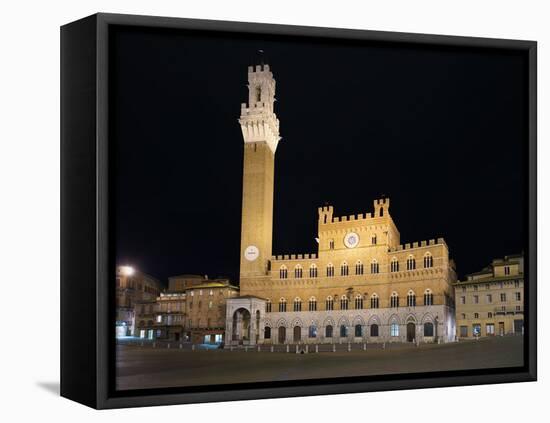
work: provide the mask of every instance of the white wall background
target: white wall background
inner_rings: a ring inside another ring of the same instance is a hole
[[[538,40],[539,44],[539,273],[539,329],[549,325],[547,271],[549,231],[545,218],[549,213],[549,196],[544,184],[549,182],[549,129],[550,37],[549,12],[544,1],[495,1],[465,0],[454,2],[421,0],[381,1],[248,1],[244,0],[196,1],[141,0],[27,1],[3,2],[0,44],[0,242],[2,325],[0,353],[0,419],[7,422],[16,421],[111,421],[228,420],[287,421],[390,420],[402,418],[409,422],[483,420],[505,422],[519,421],[548,412],[548,366],[543,353],[548,351],[549,335],[539,330],[539,383],[530,383],[256,401],[96,412],[59,397],[53,392],[59,379],[59,90],[59,26],[98,11],[182,17],[427,33]]]

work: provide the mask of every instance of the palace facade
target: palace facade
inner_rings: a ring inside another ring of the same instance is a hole
[[[402,244],[399,232],[390,212],[390,198],[374,199],[372,212],[348,216],[337,216],[332,205],[318,208],[318,252],[306,254],[272,255],[272,234],[275,155],[279,139],[279,121],[274,111],[276,84],[268,64],[248,68],[249,101],[241,105],[240,124],[244,141],[240,282],[240,296],[227,299],[225,344],[353,342],[449,342],[455,338],[454,285],[456,278],[454,263],[450,258],[448,246],[442,238]]]
[[[524,260],[523,255],[511,255],[500,259],[494,259],[491,264],[480,271],[466,276],[466,280],[455,283],[457,333],[457,337],[466,338],[516,334],[523,335],[524,313]]]

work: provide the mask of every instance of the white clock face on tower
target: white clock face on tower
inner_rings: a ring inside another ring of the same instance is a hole
[[[249,261],[255,261],[259,256],[259,248],[253,245],[251,245],[245,248],[244,255],[245,259]]]
[[[359,242],[359,235],[353,232],[349,232],[351,233],[346,234],[344,238],[344,245],[348,248],[354,248],[357,246]]]

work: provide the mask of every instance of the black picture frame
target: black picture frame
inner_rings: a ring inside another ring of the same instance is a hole
[[[356,30],[140,16],[99,13],[61,27],[61,396],[98,409],[329,394],[533,381],[537,378],[536,322],[536,255],[537,222],[536,209],[536,168],[537,46],[535,41],[524,41]],[[312,37],[336,40],[351,40],[447,46],[518,50],[525,54],[528,61],[528,164],[528,198],[523,199],[527,208],[529,238],[525,251],[527,282],[525,289],[526,312],[524,352],[525,362],[523,368],[444,372],[420,374],[330,379],[322,380],[240,384],[217,387],[179,388],[115,392],[111,385],[114,369],[113,350],[115,346],[110,323],[113,318],[113,293],[108,286],[115,266],[112,255],[112,224],[110,220],[110,205],[113,199],[109,191],[109,177],[113,164],[110,160],[109,135],[109,32],[113,25],[118,25],[235,33],[268,34],[274,36]]]

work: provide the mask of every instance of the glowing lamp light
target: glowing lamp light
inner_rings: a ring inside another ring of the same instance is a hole
[[[134,268],[130,266],[121,266],[121,273],[126,276],[132,276],[135,272]]]

